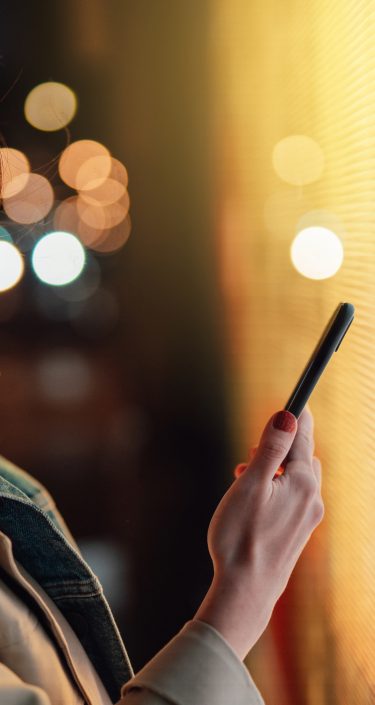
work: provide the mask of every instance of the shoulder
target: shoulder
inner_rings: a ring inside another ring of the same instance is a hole
[[[11,484],[11,485],[19,490],[34,502],[43,508],[48,504],[52,503],[54,505],[53,499],[45,487],[35,478],[31,475],[3,456],[0,455],[0,478]]]

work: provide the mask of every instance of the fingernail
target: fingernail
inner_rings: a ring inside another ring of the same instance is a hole
[[[274,416],[273,421],[273,425],[275,429],[281,430],[285,432],[290,432],[294,431],[296,423],[296,419],[295,419],[294,415],[287,411],[280,411]]]

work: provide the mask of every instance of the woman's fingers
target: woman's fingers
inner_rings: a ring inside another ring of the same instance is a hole
[[[265,427],[260,439],[255,455],[251,464],[253,472],[259,480],[266,482],[273,479],[284,458],[286,457],[291,447],[297,431],[298,425],[296,417],[292,413],[282,410],[271,417]]]
[[[312,460],[312,464],[313,472],[315,476],[319,490],[320,494],[321,493],[322,481],[322,469],[321,462],[318,457],[314,456]]]
[[[256,452],[257,448],[257,446],[252,446],[254,447],[251,447],[248,453],[248,462],[250,463],[252,460]]]
[[[237,478],[245,471],[248,466],[248,464],[246,463],[240,463],[235,467],[234,471],[234,475],[236,479]]]
[[[315,446],[313,433],[314,429],[314,424],[313,417],[308,407],[305,406],[298,419],[298,429],[288,454],[287,458],[287,462],[294,460],[303,461],[309,464],[311,464]]]
[[[290,449],[280,468],[278,470],[275,476],[282,474],[288,462],[292,460],[302,460],[311,465],[315,477],[320,491],[321,491],[322,471],[320,459],[313,455],[315,447],[313,434],[314,428],[314,422],[312,414],[308,405],[306,405],[300,415],[298,422],[298,429]],[[237,478],[247,469],[252,462],[258,450],[258,446],[252,446],[249,450],[247,463],[239,463],[234,470],[234,476]]]

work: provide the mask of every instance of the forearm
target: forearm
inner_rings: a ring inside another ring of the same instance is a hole
[[[242,662],[266,628],[272,614],[273,607],[265,603],[261,588],[256,590],[249,586],[249,590],[243,591],[243,582],[234,576],[229,579],[214,579],[205,597],[193,619],[202,621],[214,627],[223,637]]]

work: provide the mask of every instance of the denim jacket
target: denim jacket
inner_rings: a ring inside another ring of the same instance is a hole
[[[75,542],[47,490],[36,480],[0,455],[0,530],[12,538],[14,556],[54,601],[78,637],[108,692],[113,702],[117,701],[121,688],[134,674],[124,645],[99,581],[83,559]]]

